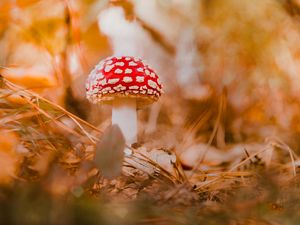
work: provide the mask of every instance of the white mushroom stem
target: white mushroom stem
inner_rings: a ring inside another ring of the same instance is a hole
[[[123,134],[126,141],[126,144],[130,145],[136,142],[137,142],[137,116],[136,99],[132,98],[117,98],[113,100],[112,117],[112,124],[117,124],[120,128]]]

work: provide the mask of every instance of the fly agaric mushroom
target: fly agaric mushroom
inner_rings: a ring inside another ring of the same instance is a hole
[[[129,56],[123,56],[119,57],[109,57],[99,62],[91,72],[86,82],[87,99],[93,103],[97,103],[102,102],[112,104],[112,124],[117,124],[120,128],[125,138],[127,144],[131,145],[137,141],[137,108],[141,108],[142,106],[151,104],[159,99],[162,93],[162,85],[156,72],[142,61],[141,59]]]

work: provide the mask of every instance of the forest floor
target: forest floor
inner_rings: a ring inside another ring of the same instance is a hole
[[[263,143],[243,145],[241,153],[239,143],[232,143],[230,148],[220,152],[212,146],[217,133],[218,118],[214,120],[207,144],[195,145],[201,153],[199,160],[193,151],[184,158],[178,149],[186,148],[181,146],[176,149],[157,145],[155,147],[142,143],[130,147],[131,155],[122,155],[125,144],[120,141],[120,135],[114,127],[107,128],[104,132],[55,104],[30,91],[25,90],[2,78],[0,90],[0,127],[1,131],[0,146],[0,224],[6,225],[15,224],[25,225],[46,224],[110,224],[259,224],[300,224],[300,192],[299,159],[294,151],[280,139],[272,138]],[[199,120],[193,127],[181,132],[175,131],[180,136],[191,136],[203,119]],[[189,165],[189,157],[193,158],[193,163]],[[238,147],[241,154],[235,154]],[[206,118],[205,113],[200,118]],[[155,139],[155,135],[148,137]]]

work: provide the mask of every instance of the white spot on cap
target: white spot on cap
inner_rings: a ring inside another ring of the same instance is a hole
[[[110,90],[109,93],[115,93],[115,91],[114,90]]]
[[[109,79],[108,82],[110,84],[115,84],[116,83],[121,79],[117,78],[113,78],[115,79]]]
[[[109,56],[111,57],[106,58],[106,60],[111,60],[115,57],[113,56]]]
[[[157,84],[153,81],[152,80],[148,80],[148,85],[153,88],[156,89],[157,88]]]
[[[146,75],[150,75],[150,71],[147,69],[145,69],[145,73]]]
[[[138,62],[139,60],[140,62],[140,59],[136,57],[134,57],[134,61]]]
[[[153,90],[152,89],[148,89],[147,92],[149,94],[153,94]]]
[[[125,59],[126,61],[130,61],[132,59],[130,57],[126,57]]]
[[[132,73],[132,69],[127,69],[129,68],[125,69],[125,74],[129,74]]]
[[[142,83],[140,82],[144,82],[144,77],[142,76],[137,76],[136,79],[136,81]]]
[[[112,88],[117,91],[126,90],[126,87],[120,84],[114,87]]]
[[[100,72],[96,72],[94,69],[89,76],[89,79],[92,81],[96,81],[97,79],[97,81],[104,78],[104,75]]]
[[[146,94],[146,90],[143,90],[139,92],[142,94]]]
[[[138,73],[139,72],[143,72],[144,70],[144,69],[140,67],[141,68],[137,68]]]
[[[137,63],[136,63],[132,61],[131,62],[130,61],[128,65],[131,66],[137,66]]]
[[[104,77],[105,76],[101,73],[98,74],[98,79],[103,79]]]
[[[111,89],[112,91],[111,87],[106,87],[107,88],[103,88],[101,91],[102,94],[105,94],[108,93]]]
[[[123,70],[119,69],[116,69],[115,72],[115,74],[119,74],[123,73]]]
[[[106,79],[104,79],[100,81],[99,84],[103,86],[106,84],[107,84],[107,83]]]
[[[96,86],[101,85],[101,83],[98,79],[96,80],[91,80],[90,83],[91,86]]]
[[[155,78],[156,74],[153,72],[151,72],[150,75],[150,77]]]
[[[116,62],[115,65],[118,66],[124,66],[126,64],[123,62]]]
[[[146,85],[142,86],[141,88],[145,90],[148,89]]]
[[[114,65],[109,66],[111,65],[106,65],[104,69],[105,72],[110,72],[114,67]]]
[[[135,85],[134,86],[130,86],[129,89],[139,89],[139,86]]]
[[[130,77],[126,76],[123,78],[123,80],[125,83],[129,83],[133,81],[134,80]]]
[[[132,92],[136,94],[140,93],[138,92],[140,91],[133,90]]]
[[[111,60],[109,60],[105,63],[108,65],[112,64],[114,62]]]
[[[93,71],[102,70],[104,65],[104,62],[100,62],[100,63],[96,65]]]
[[[100,90],[98,88],[94,88],[92,91],[93,94],[95,94]]]

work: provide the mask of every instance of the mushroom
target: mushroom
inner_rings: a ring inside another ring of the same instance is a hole
[[[95,103],[104,102],[112,105],[112,124],[117,124],[120,128],[126,140],[126,144],[130,145],[137,142],[137,109],[150,104],[158,100],[162,93],[162,85],[156,72],[139,58],[128,56],[123,56],[119,57],[109,57],[99,62],[91,72],[87,78],[86,85],[87,98],[90,102]]]

